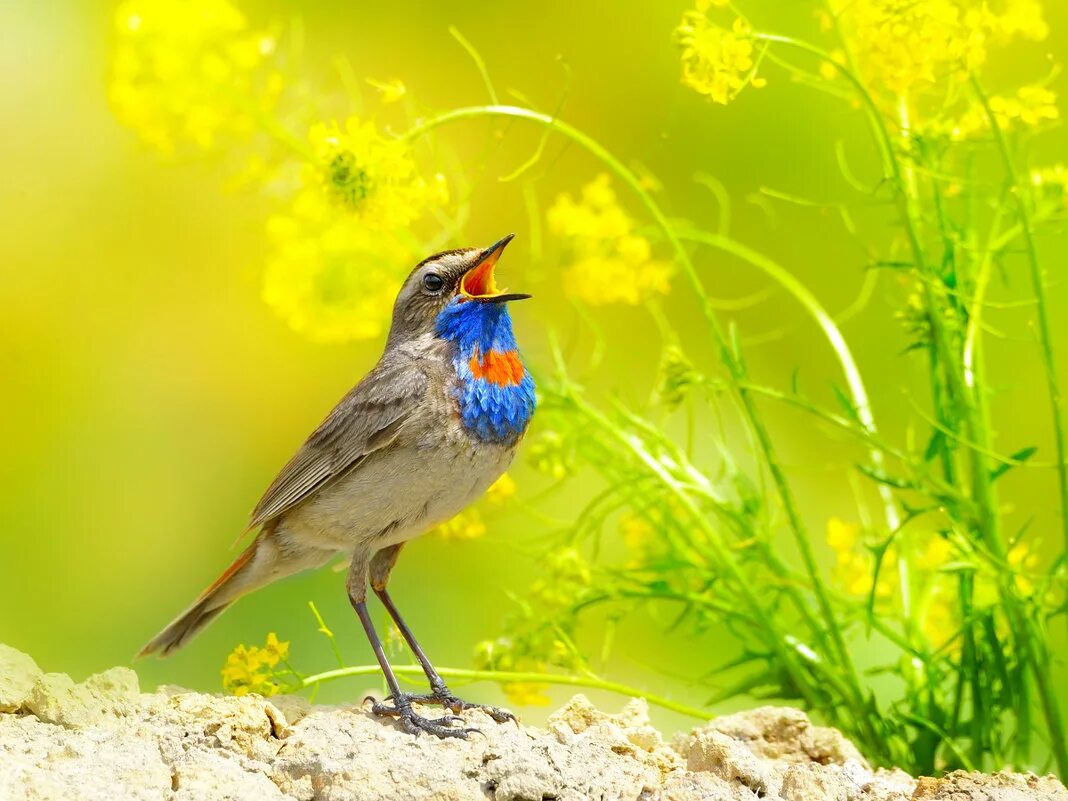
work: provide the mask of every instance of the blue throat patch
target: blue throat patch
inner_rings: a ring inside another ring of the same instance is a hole
[[[520,360],[509,314],[505,303],[486,303],[455,298],[440,312],[436,322],[436,332],[439,337],[456,345],[453,361],[459,380],[456,395],[463,425],[468,432],[480,440],[502,444],[513,444],[524,433],[535,408],[535,389],[533,380]]]

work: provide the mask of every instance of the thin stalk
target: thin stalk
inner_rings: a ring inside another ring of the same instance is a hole
[[[716,716],[707,711],[676,702],[670,699],[622,683],[606,680],[595,676],[465,669],[437,667],[437,671],[442,677],[470,681],[489,681],[501,683],[530,683],[575,686],[606,691],[632,698],[644,699],[651,704],[681,714],[703,720],[711,720]],[[295,692],[330,681],[350,677],[381,674],[381,667],[376,664],[340,668],[302,677],[291,691]],[[421,667],[416,665],[393,666],[395,674],[423,678],[424,673]]]
[[[864,429],[875,436],[877,431],[868,395],[858,367],[844,336],[832,317],[806,286],[787,270],[770,258],[723,235],[697,231],[681,231],[680,236],[724,251],[763,271],[786,289],[815,320],[827,339],[840,364],[851,394],[858,419]],[[883,506],[888,529],[892,531],[899,527],[900,520],[890,488],[879,484],[878,490]],[[880,450],[874,447],[869,450],[869,457],[874,467],[882,472],[885,468],[885,461]],[[902,602],[907,617],[910,609],[906,584]]]
[[[1037,303],[1038,328],[1047,381],[1047,392],[1050,404],[1058,467],[1058,484],[1061,513],[1061,523],[1064,553],[1068,554],[1068,465],[1063,418],[1061,410],[1062,400],[1053,348],[1047,299],[1040,260],[1035,239],[1032,215],[1026,197],[1030,190],[1021,178],[1003,129],[992,110],[987,97],[975,74],[971,78],[972,87],[984,111],[994,136],[1002,162],[1014,190],[1013,194],[1017,208],[1026,250],[1032,286]]]
[[[577,144],[603,163],[633,191],[670,244],[676,259],[699,301],[699,305],[735,385],[735,391],[746,419],[755,435],[780,498],[799,552],[814,590],[824,623],[840,662],[852,684],[854,701],[859,709],[865,704],[855,667],[818,566],[806,530],[785,475],[777,458],[770,435],[753,399],[741,383],[746,377],[745,368],[726,336],[694,265],[681,240],[658,204],[633,172],[593,138],[552,116],[521,107],[505,105],[462,107],[443,113],[417,124],[405,134],[404,139],[411,141],[442,125],[461,120],[490,117],[520,118],[549,127]]]

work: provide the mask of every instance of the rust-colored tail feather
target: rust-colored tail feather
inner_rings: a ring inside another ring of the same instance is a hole
[[[240,593],[234,592],[228,586],[242,571],[249,564],[256,552],[258,544],[258,539],[242,552],[235,560],[197,599],[190,607],[173,621],[138,653],[139,658],[155,653],[165,657],[184,645],[197,633],[228,607]]]

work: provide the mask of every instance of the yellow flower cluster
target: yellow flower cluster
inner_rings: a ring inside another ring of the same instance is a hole
[[[239,646],[229,655],[221,671],[224,689],[237,697],[253,693],[265,696],[276,695],[281,689],[280,685],[274,681],[274,669],[288,658],[289,643],[279,641],[274,632],[268,634],[264,648]]]
[[[294,329],[317,342],[336,342],[379,338],[389,326],[393,301],[417,254],[401,244],[403,230],[429,209],[444,204],[448,198],[442,177],[427,181],[419,173],[406,144],[383,136],[373,124],[351,117],[342,128],[335,123],[313,125],[308,134],[314,158],[304,167],[304,185],[292,200],[288,210],[270,218],[267,231],[274,247],[264,275],[262,295],[266,303]]]
[[[420,175],[405,142],[383,136],[373,124],[351,116],[341,128],[337,123],[313,125],[309,133],[309,139],[315,154],[314,164],[308,167],[312,174],[308,183],[319,183],[327,196],[338,206],[348,212],[366,228],[377,231],[398,229],[408,225],[430,208],[443,205],[448,199],[444,179],[441,175],[429,182]]]
[[[464,540],[475,539],[485,535],[487,529],[480,508],[481,504],[467,509],[433,529],[432,533],[447,540]],[[509,474],[505,473],[492,484],[487,491],[483,502],[492,505],[501,505],[509,501],[516,493],[516,484]]]
[[[323,193],[315,189],[305,189],[295,197],[288,212],[270,217],[267,227],[273,249],[263,277],[262,297],[267,304],[296,331],[317,342],[336,342],[378,338],[388,328],[394,298],[411,265],[413,255],[393,237],[367,228],[347,214],[340,213]]]
[[[559,432],[552,430],[547,430],[528,445],[527,450],[528,456],[535,469],[557,481],[562,480],[574,472],[575,464],[574,452],[569,444]]]
[[[755,75],[754,47],[749,26],[740,18],[736,18],[729,29],[714,22],[708,15],[711,5],[724,6],[728,3],[720,1],[698,0],[695,9],[685,12],[674,36],[681,47],[682,82],[698,93],[717,103],[727,104],[747,85],[761,87],[766,83]]]
[[[583,188],[580,199],[576,200],[566,193],[559,196],[546,215],[550,229],[565,240],[572,254],[571,263],[562,278],[565,289],[572,296],[591,305],[619,303],[635,305],[652,295],[662,295],[669,292],[672,269],[670,263],[653,259],[649,241],[635,232],[634,222],[619,205],[608,175],[601,174]]]
[[[1049,33],[1038,0],[1004,0],[998,3],[973,0],[836,0],[837,11],[870,86],[893,95],[908,95],[937,83],[948,77],[960,76],[984,63],[990,47],[1018,37],[1041,40]]]
[[[284,85],[281,74],[270,64],[276,45],[275,36],[263,31],[249,31],[244,15],[226,0],[127,0],[118,6],[115,16],[116,41],[110,70],[109,99],[118,118],[149,144],[164,152],[172,152],[179,140],[187,140],[204,149],[212,147],[220,136],[245,136],[255,129],[257,115],[272,110]]]
[[[1000,128],[1005,131],[1023,128],[1032,128],[1060,118],[1056,92],[1040,85],[1026,85],[1019,88],[1014,96],[1004,96],[996,95],[989,98],[989,106]],[[985,133],[990,131],[989,119],[985,109],[979,106],[972,106],[959,120],[952,124],[950,132],[954,139],[963,139],[979,133]]]
[[[875,558],[871,552],[862,546],[860,527],[832,516],[828,521],[826,529],[826,542],[835,554],[835,564],[832,570],[832,579],[846,594],[858,597],[866,597],[871,593],[875,567]],[[885,555],[880,566],[880,573],[875,592],[877,598],[888,598],[892,592],[892,580],[896,559],[892,552]]]

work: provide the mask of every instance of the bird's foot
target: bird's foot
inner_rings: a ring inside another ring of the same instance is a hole
[[[419,694],[408,696],[411,701],[427,704],[435,704],[440,705],[457,715],[466,710],[475,709],[483,711],[498,723],[513,722],[518,723],[514,714],[509,711],[492,706],[466,701],[456,696],[446,687],[442,687],[427,694]]]
[[[418,701],[420,697],[403,695],[398,699],[391,696],[385,700],[393,703],[379,702],[372,698],[366,699],[372,701],[372,713],[378,717],[396,717],[402,729],[410,734],[417,735],[425,731],[442,739],[451,738],[467,739],[468,735],[475,732],[480,733],[478,729],[456,727],[451,724],[464,721],[456,715],[449,715],[438,718],[427,718],[416,714],[410,703],[414,700]]]

